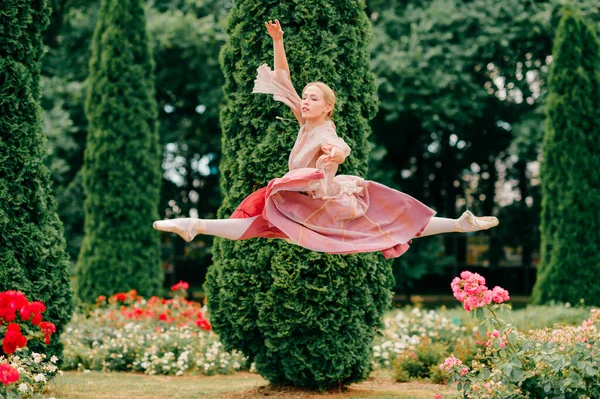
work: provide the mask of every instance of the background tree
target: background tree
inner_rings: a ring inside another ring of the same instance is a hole
[[[542,191],[542,235],[541,260],[538,277],[532,297],[532,302],[541,303],[553,300],[563,302],[578,303],[581,298],[588,304],[598,305],[600,291],[597,282],[600,277],[600,255],[596,249],[600,239],[600,188],[597,183],[600,179],[600,112],[597,107],[600,100],[600,50],[596,34],[583,20],[579,13],[566,8],[556,37],[549,79],[549,90],[547,108],[547,126],[543,146],[543,162],[541,171]]]
[[[271,382],[323,389],[364,379],[369,375],[372,341],[390,300],[390,290],[393,280],[389,262],[384,262],[380,254],[336,256],[313,252],[286,243],[282,240],[253,239],[246,241],[215,240],[214,264],[208,271],[206,287],[213,326],[227,349],[241,351],[256,363],[257,370]],[[301,2],[281,1],[267,7],[263,1],[243,0],[235,3],[229,18],[228,40],[220,56],[225,79],[225,102],[221,116],[222,132],[221,186],[225,197],[218,217],[228,217],[243,198],[272,179],[287,173],[287,158],[298,132],[298,126],[291,112],[268,97],[251,93],[258,66],[273,59],[272,43],[265,31],[264,21],[278,18],[285,30],[286,45],[292,80],[300,90],[307,82],[319,80],[329,83],[337,94],[339,103],[335,119],[338,135],[346,140],[353,152],[342,166],[341,173],[363,175],[367,172],[369,128],[367,122],[376,110],[374,77],[370,72],[366,44],[371,35],[369,22],[364,12],[364,3],[314,0]],[[282,122],[275,118],[283,113],[285,118]]]
[[[148,31],[156,65],[156,96],[158,104],[159,133],[163,157],[163,178],[159,210],[161,216],[191,215],[201,217],[215,217],[221,198],[219,190],[217,166],[220,158],[220,128],[218,120],[218,105],[222,98],[223,77],[217,57],[226,37],[224,20],[231,5],[229,1],[204,0],[150,1],[146,7]],[[52,173],[53,186],[57,197],[59,215],[64,224],[68,251],[74,263],[77,259],[83,237],[83,192],[81,176],[85,143],[88,125],[84,110],[92,35],[98,13],[99,1],[53,0],[52,23],[55,29],[47,31],[45,39],[47,54],[43,59],[42,70],[43,105],[50,147],[46,162]],[[212,237],[202,237],[190,244],[163,234],[163,260],[175,265],[175,273],[167,275],[170,280],[181,279],[200,284],[211,261]]]
[[[223,75],[220,68],[218,54],[225,41],[225,21],[230,5],[230,1],[186,1],[156,2],[149,13],[149,28],[153,43],[154,54],[157,64],[157,98],[159,105],[160,134],[163,147],[163,180],[160,205],[161,216],[172,217],[187,215],[203,218],[215,218],[222,199],[219,191],[218,172],[217,166],[220,160],[220,144],[219,105],[222,100]],[[204,280],[207,268],[212,262],[212,236],[200,236],[191,244],[178,238],[171,240],[171,234],[162,234],[165,261],[176,266],[176,272],[170,275],[173,284],[180,279],[201,285]]]
[[[457,214],[468,204],[470,209],[483,213],[497,212],[503,228],[491,230],[492,268],[503,259],[503,246],[522,246],[522,264],[527,267],[532,264],[539,244],[537,229],[540,205],[538,167],[539,148],[543,129],[541,108],[544,104],[552,41],[558,23],[561,0],[527,2],[512,0],[497,2],[479,0],[467,2],[434,0],[395,2],[369,0],[368,12],[374,25],[375,40],[370,48],[373,68],[379,80],[380,110],[372,123],[374,140],[387,152],[377,167],[393,171],[390,184],[418,198],[448,217]],[[404,281],[443,269],[443,261],[431,262],[424,258],[411,261],[409,270],[403,263],[408,260],[400,257],[394,265],[397,276]],[[456,263],[464,262],[466,238],[447,236],[440,252],[453,255]],[[596,2],[581,1],[583,12],[591,18],[597,19],[599,8]],[[523,289],[525,294],[530,285],[526,268]]]
[[[21,290],[30,301],[43,301],[47,308],[44,319],[55,323],[58,335],[70,319],[73,308],[68,272],[68,260],[65,250],[62,225],[55,210],[56,204],[51,192],[49,171],[43,163],[46,141],[42,131],[41,110],[38,102],[40,95],[40,59],[43,53],[41,34],[48,23],[49,8],[46,1],[25,4],[21,1],[7,0],[0,3],[0,24],[3,28],[0,33],[0,128],[0,291]],[[62,348],[57,334],[47,349],[40,345],[32,344],[31,350],[61,356]]]
[[[157,115],[152,57],[149,48],[144,11],[141,0],[120,1],[114,0],[102,0],[94,35],[86,109],[89,122],[83,174],[85,225],[85,234],[77,266],[77,286],[79,298],[85,302],[94,301],[96,297],[134,288],[143,296],[157,295],[163,278],[158,251],[158,236],[151,226],[157,215],[160,184],[160,154],[158,142]]]

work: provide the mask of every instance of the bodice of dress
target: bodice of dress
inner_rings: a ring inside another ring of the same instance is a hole
[[[337,198],[344,194],[361,193],[363,179],[357,176],[337,175],[338,165],[334,163],[325,163],[321,161],[327,156],[320,148],[325,144],[329,144],[335,147],[337,152],[342,152],[345,158],[350,155],[351,149],[337,134],[335,124],[329,119],[324,124],[308,129],[306,124],[301,127],[289,157],[288,165],[290,171],[302,168],[315,168],[321,170],[324,175],[324,179],[316,180],[309,184],[308,194],[320,199]],[[253,92],[258,93],[272,94],[275,100],[283,102],[295,111],[298,115],[301,114],[301,100],[284,71],[273,71],[265,64],[258,68],[258,73]]]

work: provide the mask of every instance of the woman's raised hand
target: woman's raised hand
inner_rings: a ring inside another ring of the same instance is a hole
[[[271,21],[265,22],[265,25],[269,34],[273,40],[279,40],[283,38],[283,31],[278,20],[276,18],[275,22]]]
[[[321,157],[321,161],[326,164],[333,163],[340,164],[344,162],[344,157],[342,151],[336,147],[330,144],[321,144],[321,149],[324,153],[325,156]]]

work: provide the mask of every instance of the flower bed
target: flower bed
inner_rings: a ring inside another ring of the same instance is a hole
[[[385,326],[381,336],[376,337],[374,347],[374,368],[390,368],[393,361],[401,354],[408,350],[414,350],[421,342],[425,336],[433,343],[439,343],[447,347],[454,347],[461,344],[462,340],[472,335],[471,331],[451,320],[441,313],[431,310],[425,310],[418,308],[410,310],[396,312],[395,316],[385,318],[384,322]]]
[[[117,371],[135,371],[150,374],[181,375],[185,373],[216,374],[229,374],[241,369],[248,369],[247,360],[241,353],[226,353],[218,337],[211,330],[206,315],[206,307],[196,302],[186,301],[182,295],[188,287],[185,282],[172,287],[177,295],[172,299],[151,298],[147,300],[132,292],[116,294],[109,298],[101,297],[88,314],[76,314],[63,335],[64,351],[64,365],[66,369]],[[473,375],[471,363],[480,349],[482,354],[474,361],[482,363],[481,356],[495,348],[503,351],[508,343],[499,340],[500,336],[513,337],[508,333],[518,330],[514,327],[503,330],[492,324],[477,328],[477,319],[466,321],[457,317],[454,311],[438,311],[416,308],[400,310],[385,318],[385,328],[375,341],[373,363],[375,368],[391,369],[396,380],[428,379],[434,382],[446,382],[452,375],[438,367],[443,360],[453,354],[459,362],[458,377],[469,378]],[[468,286],[455,281],[455,288],[463,293],[458,296],[464,307],[480,317],[485,306],[492,306],[496,313],[507,306],[498,304],[508,299],[508,293],[500,288],[493,290],[484,289],[484,281],[475,275]],[[558,305],[544,307],[544,316],[556,314],[551,320],[581,321],[582,310]],[[531,310],[517,310],[516,315],[526,313],[531,320]],[[567,329],[545,330],[546,336],[554,331],[571,331]],[[541,336],[541,330],[525,334]],[[470,371],[464,375],[465,366]]]
[[[63,335],[64,351],[63,369],[85,369],[109,371],[137,371],[149,374],[181,375],[185,373],[199,373],[208,375],[232,373],[245,367],[247,361],[241,354],[225,352],[217,336],[212,331],[206,316],[206,308],[196,302],[185,300],[183,293],[190,287],[186,283],[182,282],[171,287],[176,294],[173,299],[164,299],[153,297],[146,300],[134,291],[116,294],[109,298],[99,297],[97,303],[87,315],[76,314]]]

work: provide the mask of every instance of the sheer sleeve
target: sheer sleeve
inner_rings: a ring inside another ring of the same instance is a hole
[[[257,70],[257,77],[254,82],[253,94],[254,93],[272,94],[275,100],[283,102],[291,108],[298,119],[301,114],[301,100],[293,86],[285,71],[281,70],[272,71],[267,64],[262,64]]]
[[[332,146],[343,153],[344,157],[344,161],[350,154],[351,150],[344,140],[338,136],[336,132],[334,121],[330,121],[323,130],[323,134],[319,144],[322,145],[327,144]]]

